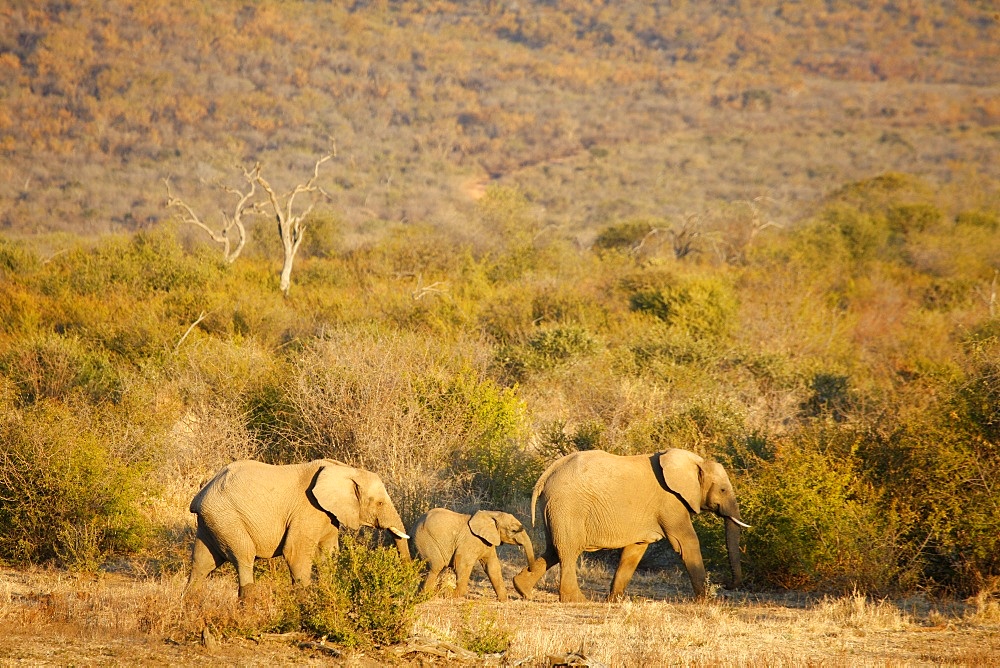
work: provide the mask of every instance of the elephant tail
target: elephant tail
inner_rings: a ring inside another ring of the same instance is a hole
[[[533,489],[531,504],[531,515],[532,527],[536,526],[535,520],[537,499],[541,494],[547,480],[564,458],[559,458],[549,466],[539,478]]]

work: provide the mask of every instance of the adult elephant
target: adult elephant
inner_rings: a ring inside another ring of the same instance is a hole
[[[547,534],[545,552],[514,578],[514,588],[527,599],[539,578],[556,563],[561,564],[560,602],[585,602],[577,580],[576,569],[578,557],[583,551],[622,548],[620,561],[612,582],[609,601],[621,597],[648,545],[666,537],[680,555],[687,569],[696,597],[704,598],[706,590],[706,573],[697,536],[690,516],[707,509],[725,519],[727,545],[734,587],[742,581],[739,551],[740,528],[748,526],[741,521],[736,495],[723,466],[682,449],[672,449],[661,453],[620,457],[600,450],[577,452],[561,458],[549,466],[535,485],[532,498],[532,523],[535,518],[536,503],[541,498]]]
[[[534,553],[530,537],[519,520],[511,514],[499,511],[481,510],[472,515],[459,513],[443,508],[435,508],[419,518],[412,528],[413,542],[418,555],[428,563],[429,569],[423,588],[424,592],[432,592],[436,588],[439,575],[445,567],[453,566],[456,576],[455,597],[465,597],[471,572],[477,563],[483,566],[500,603],[508,600],[496,547],[502,543],[522,546],[529,565],[534,561]]]
[[[295,584],[311,580],[313,562],[320,555],[327,556],[339,547],[339,530],[345,527],[354,530],[362,526],[385,529],[394,534],[396,547],[403,559],[409,560],[408,535],[382,481],[377,474],[333,460],[323,459],[295,465],[273,465],[251,460],[237,461],[226,466],[213,477],[192,500],[189,510],[197,515],[197,531],[192,553],[192,568],[185,591],[205,578],[210,572],[228,560],[237,568],[240,598],[246,597],[253,584],[253,559],[284,556]]]

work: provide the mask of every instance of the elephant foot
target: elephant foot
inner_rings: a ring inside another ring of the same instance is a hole
[[[607,601],[613,603],[618,603],[623,601],[627,598],[624,592],[617,592],[611,591],[608,596]]]
[[[585,603],[589,602],[586,596],[581,591],[577,590],[578,591],[560,592],[560,603]]]
[[[238,597],[241,603],[252,603],[255,597],[256,587],[255,583],[248,584],[239,586]]]
[[[534,583],[531,578],[531,574],[527,569],[515,575],[513,579],[513,585],[518,594],[526,600],[531,600],[531,596]]]

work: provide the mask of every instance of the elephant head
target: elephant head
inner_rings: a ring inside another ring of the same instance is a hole
[[[682,500],[692,513],[698,514],[705,509],[725,519],[727,549],[733,577],[733,586],[740,586],[742,579],[739,545],[741,527],[750,528],[741,520],[739,507],[733,487],[723,466],[717,462],[705,460],[692,452],[680,449],[670,449],[659,456],[659,461],[666,487]]]
[[[321,508],[335,517],[341,526],[355,530],[362,526],[387,530],[394,535],[397,549],[404,560],[409,558],[408,536],[404,530],[404,524],[394,506],[382,481],[377,474],[364,470],[341,465],[323,466],[317,473],[310,494]]]
[[[525,553],[529,567],[534,562],[534,554],[531,539],[524,527],[513,515],[504,512],[480,510],[470,518],[468,524],[472,533],[493,547],[503,543],[521,546]]]

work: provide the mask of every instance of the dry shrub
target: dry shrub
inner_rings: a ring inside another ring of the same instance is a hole
[[[454,475],[450,468],[455,453],[464,451],[468,434],[456,413],[434,414],[420,399],[432,388],[444,384],[465,365],[483,364],[484,352],[472,341],[442,342],[411,334],[354,331],[337,333],[305,350],[287,390],[287,400],[296,418],[283,427],[288,449],[281,457],[300,461],[317,457],[332,457],[381,474],[401,515],[407,523],[435,505],[446,505],[470,493],[471,475]]]
[[[965,619],[968,623],[985,624],[1000,624],[1000,577],[993,577],[986,582],[982,583],[978,592],[971,600],[975,609],[966,614]]]
[[[203,483],[222,467],[235,460],[259,458],[262,447],[252,432],[252,409],[255,400],[278,382],[279,369],[276,359],[253,339],[226,341],[200,337],[196,332],[185,343],[166,371],[160,402],[170,406],[170,412],[175,418],[170,427],[167,446],[158,474],[164,486],[164,496],[172,503],[182,503],[186,514],[187,504]]]
[[[572,444],[571,450],[597,448],[620,453],[645,452],[655,447],[649,438],[656,420],[663,413],[668,397],[661,389],[647,379],[616,376],[603,359],[595,359],[552,371],[524,388],[524,392],[536,423],[540,425],[540,451],[555,457]]]
[[[857,590],[848,595],[836,598],[824,597],[815,608],[823,620],[836,626],[873,631],[902,631],[913,626],[913,618],[887,599],[872,599]]]

